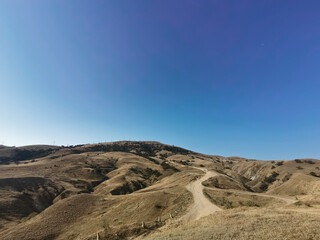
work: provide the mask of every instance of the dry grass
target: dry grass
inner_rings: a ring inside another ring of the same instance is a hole
[[[213,239],[217,240],[222,239],[228,239],[247,240],[254,239],[279,240],[277,239],[289,240],[296,239],[294,240],[319,239],[320,233],[319,223],[320,219],[320,215],[316,214],[308,213],[307,210],[303,212],[297,212],[293,210],[275,209],[241,208],[239,209],[234,209],[216,213],[209,216],[198,221],[179,226],[173,226],[169,229],[166,229],[148,236],[138,238],[138,239],[151,240],[174,240]]]
[[[256,195],[248,194],[245,192],[242,193],[229,191],[223,191],[211,189],[205,189],[204,192],[207,197],[215,204],[225,209],[241,207],[241,206],[256,207],[268,207],[273,206],[271,207],[280,206],[284,204],[285,204],[285,202],[280,200],[269,197],[267,197]]]
[[[142,234],[151,234],[145,239],[316,239],[320,232],[316,225],[319,221],[319,207],[320,178],[309,175],[311,171],[319,175],[320,161],[285,161],[280,166],[277,162],[253,161],[236,157],[229,158],[199,154],[186,150],[154,142],[119,142],[66,148],[61,148],[49,155],[35,159],[25,159],[16,164],[0,164],[0,239],[48,240],[52,239],[61,240],[68,239],[94,240],[98,231],[102,239],[130,239]],[[175,221],[186,213],[193,202],[191,193],[184,187],[204,173],[194,167],[211,169],[221,174],[215,183],[208,181],[208,186],[224,188],[226,189],[207,190],[212,199],[225,198],[237,209],[229,209],[219,212],[195,222],[189,222],[184,225]],[[274,171],[279,174],[274,182],[269,184],[267,192],[280,196],[290,196],[300,202],[286,207],[277,200],[260,196],[251,196],[248,187],[255,191],[260,191],[260,183]],[[160,164],[164,162],[180,170],[166,169]],[[157,229],[165,224],[160,233]],[[160,215],[162,222],[156,222]],[[143,220],[145,228],[140,227]],[[257,205],[261,208],[253,207]]]

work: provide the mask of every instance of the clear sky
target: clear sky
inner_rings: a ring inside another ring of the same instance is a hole
[[[62,145],[121,140],[154,140],[183,147],[204,153],[263,159],[290,159],[306,157],[320,158],[320,1],[270,0],[232,0],[160,0],[156,1],[146,0],[68,1],[2,0],[0,4],[0,144],[15,146],[41,143]]]

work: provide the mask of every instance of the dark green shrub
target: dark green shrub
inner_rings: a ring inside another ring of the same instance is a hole
[[[320,177],[319,175],[318,175],[314,172],[313,172],[308,173],[312,176],[316,177]]]
[[[276,179],[276,178],[279,174],[273,171],[271,175],[267,177],[265,177],[264,182],[271,184],[272,183],[277,180]]]
[[[166,162],[162,162],[161,165],[164,170],[171,170],[169,169],[176,171],[176,172],[179,171],[178,169],[171,165]]]
[[[311,164],[315,164],[315,162],[311,160],[305,160],[305,163]]]
[[[278,166],[280,166],[284,164],[284,162],[282,161],[280,161],[275,164]]]
[[[187,161],[180,161],[179,163],[183,165],[188,165],[186,166],[190,165]]]
[[[150,168],[147,168],[145,171],[144,175],[143,173],[143,178],[148,179],[152,176],[154,175],[154,176],[158,177],[162,175],[158,170],[154,170]]]
[[[266,191],[268,188],[268,184],[264,182],[263,181],[260,187],[260,188],[262,191]]]

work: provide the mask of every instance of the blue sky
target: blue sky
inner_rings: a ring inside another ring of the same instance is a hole
[[[320,2],[287,0],[243,1],[214,0],[206,1],[175,0],[95,1],[34,1],[9,0],[0,2],[0,144],[15,146],[41,143],[62,145],[121,140],[154,140],[183,147],[203,153],[263,159],[290,159],[306,157],[320,158]]]

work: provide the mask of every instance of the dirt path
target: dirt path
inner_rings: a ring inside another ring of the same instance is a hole
[[[200,170],[205,172],[205,175],[203,176],[199,179],[188,184],[186,187],[192,194],[194,199],[194,202],[191,208],[188,212],[188,213],[181,217],[180,220],[182,221],[186,221],[197,220],[201,218],[209,215],[217,211],[218,211],[222,210],[220,208],[213,204],[204,196],[203,191],[204,187],[202,184],[202,182],[208,179],[217,175],[215,172],[212,172],[205,169],[200,169]]]
[[[191,192],[193,196],[194,202],[189,211],[183,216],[178,220],[183,221],[188,221],[197,220],[201,218],[209,215],[217,211],[221,211],[222,209],[215,205],[208,199],[207,199],[203,193],[204,188],[212,189],[220,191],[225,191],[243,194],[253,195],[267,197],[285,201],[288,205],[296,202],[297,200],[292,199],[288,197],[279,196],[266,194],[262,193],[256,193],[248,192],[237,190],[224,189],[212,188],[206,187],[202,185],[202,182],[210,178],[218,175],[218,173],[213,172],[206,169],[196,168],[206,173],[202,177],[197,180],[190,183],[185,187]]]

